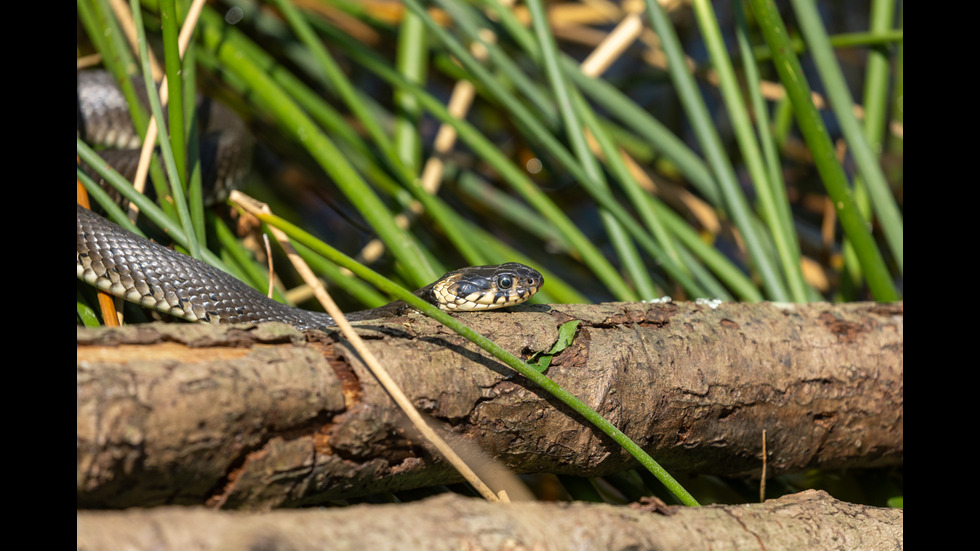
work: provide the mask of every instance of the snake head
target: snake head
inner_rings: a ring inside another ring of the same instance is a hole
[[[447,273],[431,286],[427,300],[445,311],[470,311],[495,309],[520,304],[526,301],[538,291],[543,284],[543,276],[537,271],[523,264],[513,262],[498,265],[476,266],[464,268]]]

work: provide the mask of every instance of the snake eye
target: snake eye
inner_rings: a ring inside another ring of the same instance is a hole
[[[513,280],[510,276],[504,275],[499,278],[497,283],[499,288],[506,289],[510,289],[513,285]]]

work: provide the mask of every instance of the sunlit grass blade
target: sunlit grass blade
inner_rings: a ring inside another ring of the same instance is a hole
[[[655,0],[646,0],[647,12],[652,26],[659,36],[669,64],[669,72],[682,104],[696,134],[724,198],[724,207],[738,228],[745,243],[745,248],[760,276],[769,299],[789,300],[781,275],[775,267],[771,253],[758,233],[753,214],[735,176],[735,171],[729,160],[692,76],[688,71],[685,58],[672,24],[661,6]]]
[[[781,208],[777,202],[786,196],[773,191],[777,183],[770,180],[771,173],[766,167],[760,145],[754,132],[751,117],[741,91],[741,84],[736,75],[711,4],[704,0],[695,0],[692,4],[699,23],[699,27],[712,60],[712,65],[718,78],[719,86],[739,149],[759,201],[761,214],[781,264],[780,278],[790,283],[793,293],[781,286],[776,289],[780,294],[774,294],[770,298],[781,301],[792,299],[801,302],[807,299],[800,269],[799,253],[796,244],[797,238],[791,226],[782,223],[785,218],[780,214]]]
[[[805,281],[802,270],[801,254],[798,237],[793,225],[792,214],[782,173],[782,164],[770,125],[769,109],[761,93],[762,81],[754,58],[748,36],[748,27],[742,2],[737,2],[735,6],[736,26],[736,38],[743,65],[744,77],[747,83],[746,90],[755,119],[756,136],[759,141],[764,167],[767,177],[763,182],[756,182],[757,186],[767,186],[763,191],[770,198],[771,208],[767,210],[766,222],[777,239],[776,245],[783,273],[786,278],[788,289],[794,301],[803,302],[816,298],[816,294]]]
[[[748,0],[754,15],[758,21],[762,33],[774,54],[775,67],[791,101],[798,124],[806,140],[823,183],[832,200],[842,227],[847,237],[853,245],[871,291],[877,300],[886,301],[898,300],[899,296],[883,258],[853,198],[849,183],[843,169],[837,159],[835,150],[820,116],[811,99],[811,91],[798,60],[792,51],[782,19],[771,0]]]
[[[792,0],[799,24],[822,81],[831,105],[859,172],[862,181],[866,186],[883,234],[900,273],[903,273],[903,239],[904,234],[902,218],[875,153],[854,113],[853,101],[816,7],[809,0]]]

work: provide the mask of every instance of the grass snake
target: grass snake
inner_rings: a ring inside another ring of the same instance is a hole
[[[225,323],[281,321],[300,329],[315,329],[336,325],[328,314],[294,308],[270,299],[227,273],[129,232],[77,204],[77,278],[118,297],[190,321]],[[468,267],[450,272],[435,282],[414,292],[420,298],[447,311],[487,310],[524,303],[543,285],[543,277],[536,271],[517,262],[498,265]],[[139,150],[125,151],[139,146],[139,138],[135,134],[126,103],[109,73],[102,71],[82,71],[77,76],[77,134],[84,139],[111,147],[101,153],[108,163],[131,180]],[[201,154],[206,183],[215,187],[219,196],[247,170],[251,140],[242,122],[219,104],[201,100],[196,111],[202,125]],[[357,321],[400,315],[410,308],[404,301],[396,301],[381,307],[347,314],[348,320]]]
[[[273,321],[285,322],[301,330],[320,329],[336,325],[329,315],[288,306],[273,300],[223,271],[127,231],[84,207],[77,205],[77,278],[122,299],[191,321],[214,323],[235,323]],[[471,266],[449,272],[435,282],[416,291],[415,295],[445,311],[489,310],[524,303],[543,285],[543,277],[535,270],[520,263],[506,263],[501,265]],[[345,314],[352,322],[402,315],[411,309],[404,301],[394,301],[382,307]]]

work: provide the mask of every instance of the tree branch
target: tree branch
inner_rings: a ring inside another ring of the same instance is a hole
[[[179,324],[77,330],[77,494],[79,507],[119,507],[173,503],[249,508],[291,506],[456,481],[454,473],[427,451],[401,423],[402,416],[336,333],[301,334],[278,324],[234,327]],[[531,306],[520,312],[460,315],[464,322],[515,353],[527,355],[551,347],[561,322],[583,320],[572,346],[554,357],[548,375],[618,426],[672,472],[757,476],[761,469],[762,431],[767,433],[769,475],[812,468],[873,467],[903,463],[903,304],[723,304],[717,308],[689,303],[660,305],[620,304]],[[635,466],[632,459],[559,403],[463,339],[427,319],[410,315],[363,328],[362,334],[417,406],[459,441],[478,447],[513,472],[550,472],[596,477]]]
[[[385,505],[364,505],[333,509],[314,509],[256,514],[218,512],[199,508],[162,508],[116,512],[77,512],[77,550],[124,549],[161,551],[191,549],[288,549],[296,551],[328,549],[370,549],[374,551],[423,549],[429,551],[468,549],[684,549],[740,550],[749,549],[902,549],[904,511],[863,506],[837,501],[820,491],[808,491],[754,505],[656,508],[611,506],[606,504],[529,502],[503,505],[448,494],[419,502]]]

